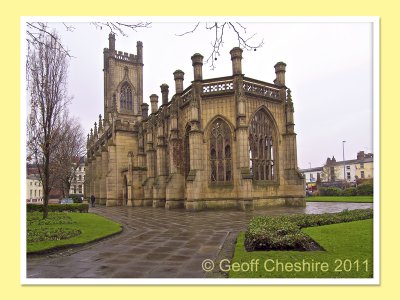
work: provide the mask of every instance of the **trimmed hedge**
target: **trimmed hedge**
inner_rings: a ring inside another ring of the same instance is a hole
[[[87,213],[89,208],[89,204],[79,204],[76,203],[72,204],[49,204],[48,207],[48,212],[62,212],[66,211],[71,212],[76,212]],[[41,204],[27,204],[27,212],[35,212],[35,211],[39,212],[43,212],[43,205]]]
[[[350,187],[343,190],[337,187],[320,187],[319,190],[319,195],[322,196],[372,196],[373,194],[373,184],[367,183],[365,184],[361,184],[356,187]],[[313,193],[314,196],[317,193]]]
[[[303,251],[315,249],[318,245],[307,235],[301,231],[301,228],[319,226],[368,219],[373,217],[373,209],[365,209],[363,210],[345,210],[339,213],[312,214],[310,215],[303,214],[299,215],[279,216],[265,216],[255,217],[251,220],[248,228],[245,234],[245,247],[247,251],[262,250],[303,250]]]
[[[366,183],[368,184],[364,184],[358,185],[357,190],[357,195],[362,196],[372,196],[373,194],[373,186],[374,185]]]
[[[312,239],[301,231],[298,225],[294,222],[290,221],[286,218],[276,217],[257,217],[252,219],[248,229],[245,234],[245,247],[247,251],[260,250],[287,250],[302,249],[307,250],[312,242]]]
[[[357,196],[357,189],[354,187],[350,187],[345,189],[344,189],[342,193],[342,196]]]
[[[341,196],[342,194],[342,189],[338,188],[339,187],[335,187],[331,186],[333,187],[321,187],[319,188],[319,192],[320,196]]]

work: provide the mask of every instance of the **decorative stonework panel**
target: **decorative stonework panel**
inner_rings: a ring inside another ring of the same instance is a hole
[[[214,82],[203,84],[202,89],[202,94],[204,95],[208,95],[221,94],[234,91],[233,82],[232,80],[228,80],[226,81],[222,81]]]
[[[244,81],[243,84],[244,93],[256,96],[260,96],[264,97],[278,100],[280,99],[279,94],[279,89],[253,82],[249,81]]]

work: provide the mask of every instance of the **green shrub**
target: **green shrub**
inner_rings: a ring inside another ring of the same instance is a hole
[[[362,184],[357,186],[357,195],[362,196],[372,196],[373,194],[373,184],[368,184],[368,183],[366,184]]]
[[[66,211],[71,212],[80,212],[84,213],[84,212],[88,213],[89,205],[87,204],[77,204],[73,203],[75,204],[49,204],[48,207],[48,211],[51,212],[62,212]],[[27,204],[27,212],[33,212],[37,211],[38,212],[43,212],[43,205],[39,204]]]
[[[354,187],[348,187],[350,188],[346,188],[344,191],[343,189],[342,196],[356,196],[357,194],[357,189]]]
[[[342,190],[340,188],[334,187],[321,187],[319,190],[321,196],[341,196],[342,194]]]
[[[245,234],[245,246],[247,251],[260,250],[285,250],[306,249],[308,244],[309,244],[313,241],[308,236],[301,232],[299,226],[293,222],[291,222],[284,218],[276,217],[270,217],[266,218],[256,218],[252,220],[248,229]]]
[[[364,210],[345,210],[339,213],[312,214],[310,215],[303,214],[286,216],[267,216],[253,217],[245,234],[245,247],[247,251],[262,250],[309,250],[315,247],[316,243],[308,236],[301,231],[300,228],[319,226],[368,219],[373,217],[373,209],[366,209]]]

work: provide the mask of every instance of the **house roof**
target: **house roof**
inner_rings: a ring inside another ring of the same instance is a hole
[[[373,162],[373,158],[371,157],[366,157],[368,158],[358,159],[349,160],[332,162],[327,166],[336,166],[349,165],[362,163],[366,163]],[[323,167],[316,167],[314,168],[300,169],[300,172],[303,173],[310,172],[314,172],[323,171]]]
[[[330,164],[336,166],[345,165],[343,164],[347,165],[363,163],[373,162],[373,158],[365,158],[361,159],[357,159],[341,161],[337,161],[333,163]]]
[[[41,180],[40,175],[36,173],[34,174],[28,174],[26,178],[32,180]]]
[[[314,172],[323,171],[323,167],[313,167],[315,168],[301,169],[300,168],[300,172],[304,173],[309,172]]]

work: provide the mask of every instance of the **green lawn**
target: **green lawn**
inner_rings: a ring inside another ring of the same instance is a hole
[[[244,247],[244,233],[241,233],[238,237],[234,255],[230,267],[236,267],[237,271],[229,270],[229,277],[234,278],[371,278],[373,274],[373,219],[358,221],[301,229],[307,234],[313,238],[326,251],[259,251],[247,252]],[[313,266],[319,270],[309,270]],[[265,270],[264,263],[266,263],[267,270]]]
[[[28,235],[30,240],[32,237],[54,232],[70,232],[76,230],[80,231],[79,235],[67,239],[55,240],[47,240],[35,242],[27,242],[27,254],[59,247],[63,247],[75,245],[84,244],[122,231],[121,225],[103,217],[90,213],[54,213],[50,212],[49,216],[44,225],[38,217],[42,213],[27,213],[27,231],[32,233]]]
[[[309,197],[306,197],[306,201],[309,202],[345,202],[366,203],[373,203],[373,196],[313,196]]]

